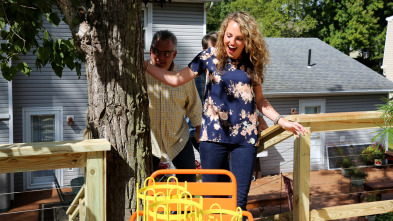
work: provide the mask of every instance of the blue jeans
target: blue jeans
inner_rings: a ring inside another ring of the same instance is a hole
[[[182,151],[172,160],[173,165],[178,169],[196,169],[195,158],[193,147],[191,142],[189,138],[186,144]],[[185,181],[192,182],[196,182],[196,175],[192,174],[180,174],[176,176],[179,182],[183,182]],[[160,159],[154,156],[153,157],[153,170],[155,171],[157,170],[159,165]]]
[[[210,142],[205,142],[201,141],[200,144],[200,149],[201,163],[202,169],[226,169],[228,164],[228,156],[229,158],[229,164],[230,170],[234,175],[236,179],[237,183],[237,206],[242,208],[241,209],[246,211],[247,199],[248,195],[252,178],[255,160],[256,159],[257,149],[254,145],[244,145],[230,144]],[[203,175],[202,178],[203,182],[220,182],[222,179],[220,175]]]

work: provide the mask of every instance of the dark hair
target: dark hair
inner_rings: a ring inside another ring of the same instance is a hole
[[[215,43],[217,42],[218,33],[215,31],[214,31],[207,33],[202,39],[202,47],[203,49],[207,49],[208,48],[208,44],[209,40],[210,40]]]
[[[161,31],[157,31],[154,35],[151,44],[150,49],[155,48],[157,44],[158,39],[160,39],[162,41],[171,40],[173,42],[174,46],[174,49],[176,52],[177,48],[177,39],[176,37],[171,31],[167,30],[159,30]]]

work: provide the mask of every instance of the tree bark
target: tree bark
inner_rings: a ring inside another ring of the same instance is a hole
[[[75,42],[85,58],[89,100],[87,114],[87,127],[93,134],[93,138],[106,138],[112,145],[112,149],[107,158],[107,220],[128,220],[132,211],[136,209],[136,183],[142,183],[152,170],[151,165],[151,151],[147,93],[145,77],[142,70],[143,52],[141,17],[141,1],[117,0],[106,1],[94,0],[88,0],[85,7],[86,11],[84,17],[77,13],[79,7],[72,4],[72,0],[58,0],[58,5],[71,29]]]

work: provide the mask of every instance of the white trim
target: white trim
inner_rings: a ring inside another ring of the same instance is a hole
[[[384,64],[385,63],[386,53],[387,47],[387,43],[389,39],[388,36],[390,23],[393,19],[393,16],[389,16],[391,17],[386,18],[387,24],[386,36],[385,40],[384,51],[384,55],[383,57],[381,69],[385,69],[386,68]],[[384,76],[386,77],[386,75],[384,72]]]
[[[150,50],[150,46],[152,39],[153,34],[152,33],[152,29],[153,23],[152,25],[153,15],[153,8],[152,3],[147,3],[145,7],[144,3],[142,7],[143,8],[142,13],[143,11],[144,20],[145,34],[144,39],[145,37],[145,44],[144,53],[148,53]]]
[[[12,87],[12,81],[9,81],[8,84],[8,93],[9,111],[9,115],[8,113],[9,121],[9,143],[12,144],[14,142],[13,137],[13,104]]]
[[[203,17],[204,15],[203,20],[204,18],[203,25],[203,36],[207,35],[206,34],[206,30],[207,26],[206,28],[207,20],[207,10],[205,2],[204,4],[204,8],[203,6],[204,10],[204,14]]]
[[[55,136],[54,141],[63,141],[63,107],[27,107],[22,109],[22,116],[23,138],[23,142],[31,142],[31,134],[30,132],[31,120],[30,116],[38,114],[55,114]],[[42,184],[31,184],[31,172],[23,172],[23,186],[24,190],[31,189],[38,189],[43,188],[54,187],[54,183]],[[55,169],[55,173],[60,185],[63,186],[63,169]]]
[[[13,104],[12,81],[8,81],[8,100],[9,112],[8,116],[9,130],[9,142],[10,144],[14,143],[13,134],[14,129],[13,116]],[[10,173],[10,192],[13,193],[15,190],[14,173]],[[6,24],[5,29],[6,31],[10,31],[10,28],[8,24]],[[14,200],[14,195],[15,194],[11,194],[10,199],[13,200]],[[10,59],[9,64],[11,67],[12,63],[12,59]]]
[[[10,118],[9,114],[0,114],[0,120],[8,120]]]

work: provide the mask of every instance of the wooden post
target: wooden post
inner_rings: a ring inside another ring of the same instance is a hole
[[[85,191],[86,213],[86,221],[106,221],[106,152],[92,152],[87,154],[86,171],[86,187]]]
[[[310,220],[309,211],[310,182],[310,143],[311,135],[310,127],[305,127],[309,133],[304,136],[300,136],[298,139],[295,135],[294,146],[294,158],[293,181],[293,221],[306,221]]]

